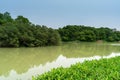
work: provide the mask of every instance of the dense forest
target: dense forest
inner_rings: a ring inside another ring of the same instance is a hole
[[[115,30],[117,29],[103,28],[105,27],[97,28],[88,26],[80,25],[68,25],[62,28],[56,29],[49,28],[46,26],[42,25],[36,25],[32,23],[26,18],[22,16],[17,16],[17,18],[13,19],[10,14],[11,13],[6,12],[4,13],[0,13],[0,47],[33,47],[44,46],[55,45],[59,45],[61,42],[61,40],[66,42],[67,41],[82,41],[91,42],[100,40],[105,41],[112,42],[116,42],[120,41],[120,31]]]
[[[4,14],[0,13],[0,47],[33,47],[44,46],[55,45],[59,45],[59,44],[61,40],[59,33],[58,34],[57,30],[55,30],[51,28],[49,28],[45,26],[35,25],[31,23],[28,19],[22,16],[19,16],[15,19],[11,18],[10,14],[7,12],[3,13]]]
[[[120,31],[118,31],[115,29],[111,29],[106,27],[104,28],[105,27],[98,28],[92,27],[81,25],[68,25],[62,28],[59,28],[58,31],[62,39],[62,41],[83,41],[90,42],[102,40],[103,41],[112,42],[116,42],[120,41]]]

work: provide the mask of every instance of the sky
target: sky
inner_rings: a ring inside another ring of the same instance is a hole
[[[119,30],[120,30],[120,0],[1,0],[0,3],[0,13],[9,12],[13,18],[15,18],[19,15],[23,15],[23,16],[28,18],[32,23],[41,25],[45,25],[49,27],[56,28],[63,27],[67,25],[83,25],[97,27],[104,27],[115,28]]]

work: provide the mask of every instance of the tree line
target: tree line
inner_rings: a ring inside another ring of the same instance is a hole
[[[62,28],[59,28],[58,31],[61,37],[62,41],[66,41],[64,42],[71,41],[80,41],[91,42],[100,40],[110,42],[116,42],[120,41],[120,31],[115,30],[117,29],[112,29],[105,27],[97,28],[88,26],[80,25],[68,25]]]
[[[31,47],[46,46],[55,45],[59,45],[61,40],[60,36],[57,30],[50,28],[47,27],[43,25],[42,26],[40,25],[35,25],[31,23],[28,19],[22,16],[17,16],[17,18],[15,19],[12,18],[8,12],[4,12],[6,13],[1,14],[3,13],[0,13],[0,47]]]
[[[32,23],[26,18],[22,16],[17,16],[17,18],[13,19],[10,14],[11,13],[6,12],[4,13],[0,13],[0,47],[36,47],[43,46],[58,45],[62,42],[61,41],[65,42],[70,41],[82,41],[91,42],[95,41],[100,40],[111,42],[120,41],[120,31],[115,30],[117,29],[104,28],[105,27],[97,28],[88,26],[80,25],[69,25],[65,26],[62,28],[56,29],[48,28],[47,26],[41,25],[36,25]]]

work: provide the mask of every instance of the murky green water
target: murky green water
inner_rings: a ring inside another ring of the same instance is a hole
[[[74,63],[70,62],[75,60],[72,60],[69,62],[65,62],[66,59],[74,59],[86,57],[96,56],[97,55],[102,56],[106,55],[105,56],[109,55],[114,52],[115,53],[120,53],[120,46],[119,44],[115,45],[110,45],[113,43],[82,43],[72,42],[70,43],[65,43],[60,46],[51,46],[47,47],[31,48],[0,48],[0,80],[14,80],[18,79],[25,80],[31,80],[32,75],[35,75],[43,73],[46,71],[50,70],[51,68],[61,66],[61,64],[67,66],[67,64],[72,63]],[[61,55],[65,57],[67,58],[65,59],[60,59],[62,58]],[[62,64],[63,63],[65,64]]]

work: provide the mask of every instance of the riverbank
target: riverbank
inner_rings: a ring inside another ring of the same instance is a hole
[[[70,66],[72,67],[66,68],[61,67],[56,69],[52,69],[52,70],[48,72],[43,74],[36,77],[33,77],[32,80],[66,80],[64,79],[71,80],[77,80],[75,79],[79,80],[83,79],[83,80],[87,79],[92,80],[111,80],[115,79],[116,80],[120,79],[120,64],[119,66],[120,60],[120,56],[115,57],[114,55],[114,58],[107,57],[103,57],[103,59],[98,60],[86,61],[83,63],[79,63],[72,65]]]

